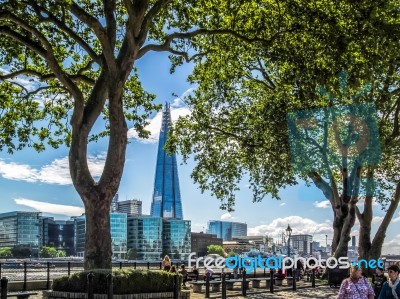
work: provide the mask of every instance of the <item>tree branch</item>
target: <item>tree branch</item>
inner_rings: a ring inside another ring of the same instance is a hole
[[[39,41],[43,43],[44,48],[39,44],[5,26],[0,26],[0,34],[2,33],[25,45],[34,51],[45,59],[49,66],[49,67],[54,73],[58,80],[66,86],[73,97],[83,103],[83,96],[80,90],[62,69],[59,64],[54,55],[53,51],[52,46],[45,36],[35,28],[31,26],[23,20],[19,18],[10,12],[6,11],[0,11],[0,20],[6,20],[18,25],[35,36]]]
[[[143,43],[148,32],[150,25],[153,21],[154,19],[164,7],[166,7],[173,0],[158,0],[150,9],[144,18],[142,24],[142,26],[140,26],[140,33],[136,32],[134,36],[138,36],[139,41]]]
[[[116,48],[115,47],[116,41],[116,21],[114,15],[115,10],[116,8],[116,4],[115,0],[103,0],[105,18],[107,27],[106,27],[108,39],[110,43],[112,49]]]
[[[70,5],[70,10],[79,20],[85,24],[94,31],[102,46],[103,50],[103,54],[110,72],[115,75],[117,70],[116,61],[114,55],[114,51],[112,46],[108,39],[108,35],[106,31],[99,21],[84,10],[78,5],[73,1],[71,7]]]
[[[260,42],[267,43],[271,42],[264,39],[258,38],[249,38],[244,36],[233,30],[227,29],[219,29],[213,30],[204,29],[200,29],[190,32],[182,33],[176,32],[171,34],[167,36],[163,44],[149,44],[141,48],[138,53],[136,58],[138,59],[150,51],[171,51],[171,42],[175,39],[190,39],[199,35],[223,35],[225,34],[233,36],[239,39],[248,43]]]
[[[31,5],[35,11],[37,16],[40,20],[49,22],[55,25],[73,39],[87,52],[89,56],[99,64],[101,64],[101,60],[99,55],[94,51],[88,43],[87,43],[78,35],[62,21],[61,21],[53,14],[45,8],[41,6],[39,6],[36,2],[32,1],[33,2],[27,2],[26,1],[27,5]],[[41,12],[44,12],[48,17],[44,17]]]

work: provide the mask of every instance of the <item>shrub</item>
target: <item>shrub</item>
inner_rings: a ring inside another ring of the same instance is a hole
[[[114,294],[132,294],[158,292],[173,292],[173,278],[174,274],[164,271],[137,270],[129,269],[112,270],[113,276],[113,288]],[[93,285],[94,293],[101,294],[107,294],[107,275],[112,271],[108,270],[99,269],[92,271],[85,271],[73,274],[74,275],[54,279],[52,288],[55,291],[76,292],[87,293],[87,276],[90,272],[94,272]],[[182,277],[183,276],[179,275],[179,286],[181,285]]]

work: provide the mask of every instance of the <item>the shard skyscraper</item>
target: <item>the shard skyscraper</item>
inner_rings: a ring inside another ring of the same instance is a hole
[[[176,154],[169,155],[167,151],[163,149],[167,138],[167,134],[171,124],[171,119],[170,106],[167,102],[163,110],[162,119],[162,123],[160,133],[158,149],[153,196],[151,208],[151,216],[156,217],[161,217],[165,219],[175,219],[179,220],[183,219],[182,207],[176,158]]]

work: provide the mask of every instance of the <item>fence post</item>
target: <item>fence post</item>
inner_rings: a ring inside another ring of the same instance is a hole
[[[113,297],[113,278],[112,273],[111,273],[106,276],[107,282],[107,297],[108,299],[112,299]]]
[[[119,268],[122,269],[122,262],[119,262]]]
[[[226,273],[222,273],[222,286],[221,295],[221,299],[226,299]]]
[[[47,291],[50,287],[50,262],[47,262],[47,280],[46,285]]]
[[[273,270],[274,269],[270,268],[270,292],[273,293],[274,293],[274,275]]]
[[[253,272],[253,277],[256,278],[256,267],[254,267]]]
[[[206,283],[205,298],[210,298],[210,274],[208,271],[206,274]]]
[[[245,268],[243,268],[242,273],[242,296],[246,297],[246,272]]]
[[[71,265],[69,261],[68,261],[67,265],[68,269],[68,276],[70,276]]]
[[[312,287],[315,288],[315,269],[312,269],[311,279],[312,281]]]
[[[174,299],[178,299],[179,295],[179,278],[178,274],[175,274],[173,277],[174,281],[173,296]]]
[[[150,267],[150,262],[147,262],[147,268],[149,271]]]
[[[162,262],[160,262],[160,270],[162,270]]]
[[[6,277],[2,277],[4,278],[1,278],[1,299],[7,299],[7,291],[8,279]]]
[[[87,298],[90,299],[94,299],[93,282],[94,274],[95,273],[91,272],[87,275],[88,284],[87,293]]]
[[[23,287],[23,291],[26,291],[27,281],[27,262],[24,262],[24,278]]]
[[[292,277],[292,281],[293,281],[292,285],[293,291],[296,291],[297,287],[296,285],[297,275],[299,275],[299,272],[298,274],[297,269],[293,268],[292,272],[296,274],[295,275],[291,275],[295,277]]]
[[[136,269],[137,265],[136,261],[135,263],[134,261],[134,269]]]

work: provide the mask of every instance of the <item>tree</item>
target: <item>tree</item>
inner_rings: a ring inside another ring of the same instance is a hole
[[[357,215],[362,225],[361,247],[368,251],[371,246],[370,235],[372,197],[376,198],[383,206],[388,205],[387,212],[375,238],[376,254],[380,254],[385,232],[399,201],[399,115],[399,53],[396,49],[397,39],[400,33],[398,13],[392,1],[380,7],[377,3],[324,1],[319,3],[304,1],[281,1],[270,5],[268,21],[263,23],[279,24],[281,35],[267,44],[245,44],[235,47],[229,39],[220,38],[210,45],[213,49],[202,62],[196,66],[190,81],[199,86],[194,95],[185,100],[192,109],[192,114],[178,121],[168,145],[172,151],[179,150],[187,158],[192,155],[197,164],[192,174],[194,180],[202,190],[209,190],[220,200],[222,209],[233,210],[238,184],[245,174],[249,176],[254,201],[260,201],[267,193],[279,199],[279,188],[296,184],[299,177],[309,183],[313,182],[331,203],[334,218],[333,225],[334,234],[332,248],[337,257],[347,255],[349,236]],[[322,135],[308,136],[308,131],[295,130],[303,153],[294,157],[288,126],[288,114],[302,110],[305,115],[319,109],[321,118],[326,117],[323,113],[334,107],[338,108],[361,103],[373,103],[377,111],[376,116],[382,154],[381,163],[359,163],[354,159],[350,161],[345,154],[341,160],[324,151],[325,147],[351,136],[351,131],[339,132],[333,125],[333,135],[327,134],[328,125],[334,118],[322,122]],[[378,194],[370,193],[371,184],[360,185],[361,179],[379,183],[383,191]],[[266,30],[254,19],[248,19],[255,31]],[[365,205],[361,213],[359,201],[364,198]],[[347,70],[348,76],[338,76],[342,70]],[[371,85],[370,90],[363,89],[368,81]],[[305,167],[294,167],[303,163]],[[237,26],[244,26],[238,20]]]
[[[225,256],[225,252],[222,246],[220,245],[210,245],[208,246],[207,247],[207,254],[217,254],[221,256]]]
[[[211,1],[196,2],[161,0],[118,1],[112,0],[102,1],[74,0],[49,1],[5,0],[0,4],[0,81],[1,110],[0,117],[0,148],[10,153],[28,146],[40,151],[45,149],[46,144],[56,148],[62,145],[69,145],[69,165],[73,185],[84,203],[86,220],[85,269],[110,268],[112,254],[109,215],[111,200],[118,189],[123,171],[127,141],[127,121],[131,121],[141,137],[149,136],[144,129],[149,114],[160,106],[152,103],[154,97],[142,89],[134,63],[148,52],[170,52],[173,67],[191,59],[198,64],[203,54],[201,43],[210,44],[216,35],[232,35],[232,39],[249,43],[268,42],[270,36],[249,30],[246,34],[235,26],[236,17],[243,19],[247,14],[257,16],[259,7],[256,1],[249,1],[241,14],[242,1],[219,2]],[[88,143],[102,137],[108,137],[107,157],[102,175],[97,181],[92,177],[87,164]],[[93,126],[98,119],[104,118],[105,130],[101,132],[93,132]],[[31,87],[21,85],[17,79],[29,80]]]
[[[0,257],[3,258],[7,258],[12,257],[12,251],[11,247],[4,247],[0,249]]]
[[[59,250],[56,249],[56,248],[48,246],[43,246],[40,251],[40,256],[44,258],[53,258],[58,257]],[[60,249],[60,253],[62,252]]]

